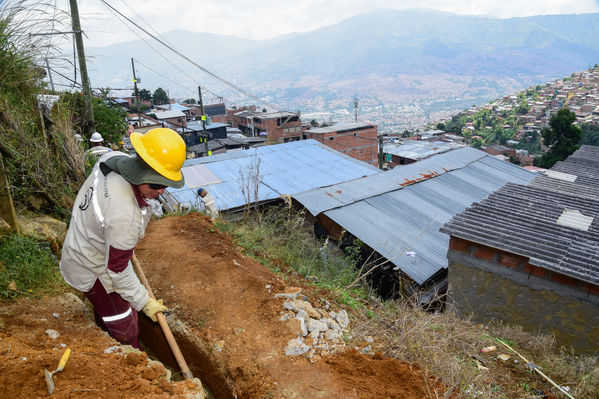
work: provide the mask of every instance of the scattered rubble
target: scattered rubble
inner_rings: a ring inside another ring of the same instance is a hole
[[[349,327],[349,318],[347,313],[344,309],[336,312],[314,307],[301,292],[301,287],[286,287],[283,293],[275,293],[274,298],[284,298],[283,307],[288,312],[281,312],[280,321],[284,322],[291,333],[297,337],[289,341],[285,349],[285,356],[298,356],[303,355],[313,363],[328,355],[343,352],[346,348],[346,344],[343,338]],[[365,354],[373,356],[374,352],[369,344],[364,349],[354,348]],[[365,340],[368,344],[373,342],[373,337],[366,337]],[[331,307],[329,302],[322,300],[327,308]]]

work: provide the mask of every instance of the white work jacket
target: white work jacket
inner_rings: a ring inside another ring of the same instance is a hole
[[[133,269],[131,262],[123,263],[123,270],[116,272],[110,269],[108,263],[110,250],[132,251],[140,239],[144,237],[146,227],[151,217],[151,210],[149,206],[141,206],[135,195],[132,185],[119,174],[113,171],[104,176],[99,164],[111,157],[124,154],[120,152],[111,152],[101,157],[79,191],[73,209],[70,223],[62,250],[60,269],[63,276],[70,285],[83,292],[89,291],[98,278],[108,293],[116,292],[137,310],[141,310],[149,300],[148,292],[140,282]]]

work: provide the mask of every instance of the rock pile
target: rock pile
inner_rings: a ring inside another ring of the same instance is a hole
[[[346,345],[342,338],[344,333],[348,332],[349,319],[347,312],[343,310],[336,312],[328,311],[329,303],[325,302],[325,309],[313,307],[304,295],[301,295],[301,288],[291,287],[286,289],[284,293],[275,294],[275,298],[281,298],[286,299],[283,303],[284,310],[280,319],[297,338],[291,339],[285,349],[285,356],[305,356],[313,363],[319,361],[321,357],[336,353],[344,350]]]

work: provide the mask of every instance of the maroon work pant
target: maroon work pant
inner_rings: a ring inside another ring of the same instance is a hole
[[[138,315],[136,310],[131,307],[130,303],[124,300],[120,295],[114,292],[108,294],[98,278],[91,290],[85,293],[86,296],[93,305],[96,324],[104,330],[111,336],[120,343],[130,345],[141,350],[138,340],[139,327],[138,326]]]

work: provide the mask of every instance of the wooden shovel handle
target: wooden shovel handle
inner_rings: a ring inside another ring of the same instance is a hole
[[[186,362],[168,324],[163,313],[161,312],[157,312],[156,317],[171,350],[186,380],[187,379],[193,379],[193,375]],[[156,299],[135,254],[133,254],[132,263],[135,271],[138,277],[147,290],[150,297]]]

